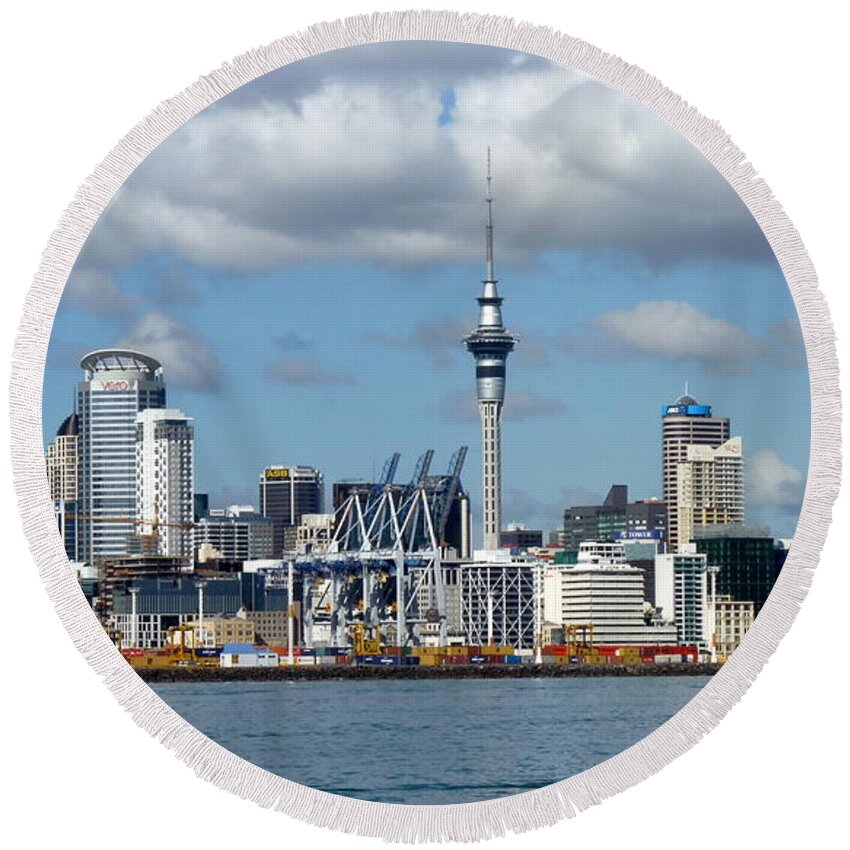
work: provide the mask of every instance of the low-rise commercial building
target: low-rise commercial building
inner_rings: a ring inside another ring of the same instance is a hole
[[[240,506],[234,505],[222,510],[218,509],[212,510],[196,524],[195,539],[196,552],[207,544],[224,560],[244,561],[254,559],[269,559],[273,558],[274,522],[256,512],[252,506]]]
[[[565,510],[563,544],[567,549],[577,549],[582,542],[603,541],[613,541],[632,532],[650,532],[663,540],[666,532],[667,510],[665,502],[659,499],[649,499],[629,502],[627,485],[613,485],[602,505],[573,506]]]
[[[728,596],[718,596],[715,600],[715,634],[717,654],[723,658],[728,658],[737,647],[753,623],[755,615],[753,602],[735,600]]]
[[[197,619],[188,622],[182,638],[178,632],[172,633],[172,643],[178,643],[182,640],[188,646],[192,648],[220,648],[229,643],[244,643],[252,645],[255,643],[255,624],[249,619],[234,616],[227,617],[205,617],[202,622]]]
[[[532,649],[537,641],[539,614],[537,587],[543,563],[533,558],[512,558],[508,550],[485,550],[475,553],[475,560],[457,565],[456,578],[461,605],[460,616],[460,627],[466,643],[470,645],[507,645],[522,649]]]

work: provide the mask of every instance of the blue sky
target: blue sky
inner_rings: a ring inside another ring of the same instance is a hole
[[[196,418],[197,486],[218,504],[256,500],[257,474],[268,463],[303,463],[322,467],[328,481],[373,475],[392,451],[403,452],[402,477],[425,448],[434,448],[441,468],[460,444],[471,446],[463,481],[477,504],[480,472],[473,363],[459,340],[475,323],[483,260],[483,175],[487,144],[492,145],[496,256],[507,326],[523,338],[510,360],[503,431],[504,521],[553,529],[566,506],[603,496],[612,483],[628,483],[635,498],[660,495],[659,410],[689,384],[692,395],[732,420],[732,433],[743,437],[747,462],[749,519],[790,537],[804,488],[809,438],[808,380],[795,309],[780,269],[763,236],[738,198],[702,156],[651,113],[593,80],[535,57],[482,46],[409,43],[353,48],[294,64],[242,88],[186,124],[147,159],[107,208],[82,251],[56,316],[45,378],[44,417],[46,441],[70,411],[80,355],[99,346],[130,345],[164,360],[170,403]]]

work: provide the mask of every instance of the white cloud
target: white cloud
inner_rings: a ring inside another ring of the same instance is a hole
[[[284,355],[266,365],[265,373],[268,378],[283,384],[306,385],[351,384],[355,383],[354,377],[348,373],[325,370],[314,357],[310,357],[291,355]]]
[[[762,354],[763,341],[729,321],[711,316],[682,301],[667,300],[641,302],[632,308],[607,312],[588,322],[578,338],[565,339],[565,348],[580,353],[591,353],[603,359],[642,356],[656,357],[672,362],[688,362],[703,366],[707,371],[722,374],[733,374],[747,371]]]
[[[533,392],[527,392],[511,389],[506,395],[502,415],[504,419],[520,421],[557,414],[567,409],[560,399]],[[441,407],[442,414],[455,421],[470,422],[479,421],[478,405],[473,382],[469,387],[459,388],[449,393],[443,400]]]
[[[805,485],[805,476],[801,471],[783,461],[775,451],[762,449],[755,452],[749,459],[746,478],[749,504],[755,508],[772,509],[787,513],[797,513],[801,507]]]
[[[410,332],[404,336],[387,333],[369,335],[368,339],[393,348],[403,350],[412,350],[427,353],[432,359],[434,365],[442,367],[450,365],[458,355],[463,355],[464,349],[461,340],[475,328],[475,317],[454,316],[431,320],[423,320],[416,322]]]
[[[63,306],[79,309],[96,315],[107,316],[116,316],[122,314],[134,305],[134,299],[120,289],[118,282],[113,275],[95,268],[75,269],[69,277],[63,293]]]
[[[449,124],[438,125],[448,55],[463,57],[469,45],[420,54],[409,71],[388,75],[386,67],[401,69],[397,48],[386,48],[389,65],[382,65],[380,48],[373,46],[352,75],[340,72],[340,56],[311,65],[312,73],[288,85],[286,68],[264,79],[256,94],[235,94],[190,121],[154,152],[119,193],[93,233],[81,257],[85,265],[112,270],[155,250],[169,250],[199,265],[250,271],[322,258],[396,264],[480,259],[484,150],[493,145],[499,259],[526,260],[547,249],[622,249],[640,254],[652,264],[705,254],[762,259],[770,253],[744,205],[705,159],[666,124],[624,96],[567,69],[540,61],[518,62],[494,61],[477,48],[453,79],[456,102]]]
[[[146,314],[137,321],[126,336],[119,342],[119,346],[142,351],[162,361],[166,383],[194,390],[215,391],[219,389],[223,380],[222,367],[211,344],[171,316],[155,311]]]

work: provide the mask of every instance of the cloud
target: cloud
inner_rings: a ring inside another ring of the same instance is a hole
[[[746,475],[748,504],[756,509],[771,509],[783,514],[796,516],[801,509],[805,486],[805,476],[803,472],[783,461],[776,452],[768,449],[759,449],[748,460]]]
[[[135,306],[134,298],[121,290],[118,282],[114,275],[95,268],[75,268],[69,277],[63,293],[63,306],[106,317],[122,316]]]
[[[603,360],[617,360],[632,357],[653,357],[672,363],[685,362],[702,366],[707,372],[723,375],[739,374],[747,371],[762,357],[764,342],[728,320],[711,316],[682,301],[666,300],[641,302],[632,308],[607,312],[586,322],[579,332],[563,337],[562,349],[580,356],[590,356]]]
[[[119,343],[119,347],[126,347],[152,355],[162,362],[166,384],[201,391],[217,391],[223,383],[223,371],[215,350],[209,342],[171,316],[162,312],[154,311],[142,316]]]
[[[455,362],[458,356],[469,357],[462,343],[464,337],[474,330],[476,322],[475,317],[468,315],[418,321],[407,334],[371,333],[366,339],[396,349],[423,352],[430,356],[435,366],[446,367]],[[547,338],[539,333],[531,334],[511,326],[521,340],[510,360],[520,366],[542,367],[552,365]]]
[[[801,328],[798,320],[795,318],[773,325],[768,331],[765,349],[765,359],[777,365],[789,368],[807,368],[807,360]]]
[[[246,271],[324,260],[407,265],[448,262],[476,262],[480,259],[484,150],[492,143],[498,261],[527,262],[547,251],[627,251],[656,266],[704,256],[763,261],[773,255],[745,206],[708,161],[668,125],[624,95],[564,67],[508,51],[464,45],[403,44],[353,48],[302,61],[261,78],[196,116],[160,145],[126,183],[96,226],[82,253],[84,265],[112,271],[155,251],[169,251],[200,266]],[[450,119],[444,121],[447,90],[453,92]]]
[[[554,415],[565,410],[565,405],[559,399],[545,396],[536,392],[527,392],[516,390],[507,391],[502,414],[503,419],[521,421]],[[463,422],[478,422],[479,414],[474,384],[467,388],[459,388],[449,393],[443,400],[440,407],[442,415],[454,421]]]
[[[450,85],[476,78],[523,73],[535,68],[545,69],[549,63],[542,58],[502,48],[494,48],[466,43],[463,50],[448,42],[417,42],[405,41],[361,46],[353,50],[338,50],[300,61],[278,71],[267,74],[247,86],[241,88],[220,102],[231,108],[251,108],[270,103],[284,103],[298,115],[303,115],[303,102],[326,86],[343,82],[347,84],[379,81],[390,89],[406,87],[427,78],[444,93]]]
[[[544,530],[544,543],[548,542],[546,532],[563,524],[563,513],[564,507],[560,501],[547,502],[523,489],[515,487],[509,487],[504,494],[502,508],[503,526],[513,523],[520,523],[529,528],[540,528]]]
[[[329,371],[320,366],[316,358],[292,355],[284,355],[266,365],[265,373],[268,378],[283,384],[296,385],[320,385],[355,384],[355,379],[350,373]]]
[[[80,370],[80,360],[92,349],[84,342],[74,341],[51,335],[47,356],[49,365],[62,369],[71,369],[76,371]]]
[[[181,264],[174,262],[159,270],[153,275],[151,299],[156,303],[168,306],[194,305],[200,301],[200,294],[196,285],[190,274]]]
[[[564,508],[587,506],[601,505],[603,501],[603,497],[597,492],[578,486],[573,487],[566,487],[561,489],[564,499]]]
[[[400,350],[412,350],[429,354],[435,366],[444,367],[449,365],[455,360],[457,355],[465,352],[462,341],[475,327],[475,318],[457,316],[428,320],[421,320],[414,325],[410,332],[405,335],[397,335],[386,333],[368,335],[369,340]]]
[[[556,414],[565,410],[565,405],[559,399],[545,396],[535,392],[526,392],[513,390],[507,395],[503,412],[503,418],[514,420],[524,420]]]
[[[314,346],[313,341],[303,337],[293,330],[288,332],[274,339],[275,346],[282,351],[287,352],[300,352],[308,350]]]

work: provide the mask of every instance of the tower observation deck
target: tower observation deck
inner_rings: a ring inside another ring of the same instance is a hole
[[[494,274],[492,197],[491,188],[490,151],[488,147],[487,156],[487,217],[485,228],[486,271],[482,294],[477,300],[480,308],[477,328],[463,340],[467,349],[475,357],[477,393],[482,429],[483,513],[484,548],[489,550],[498,549],[501,523],[501,414],[505,396],[506,359],[519,339],[505,329],[501,312],[502,298],[499,294]]]

